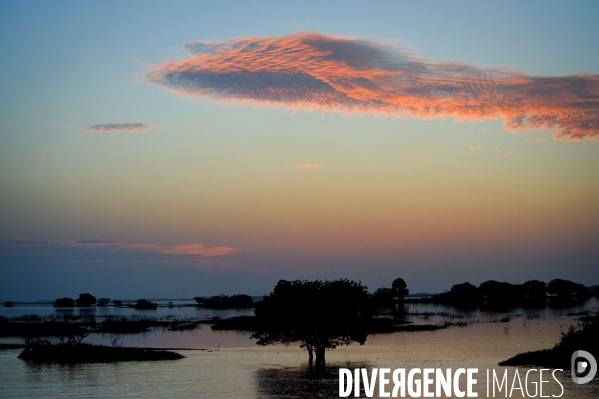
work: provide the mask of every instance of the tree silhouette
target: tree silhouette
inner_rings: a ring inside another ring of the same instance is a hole
[[[401,278],[398,278],[394,280],[392,284],[392,289],[391,287],[393,298],[397,301],[403,301],[405,297],[409,294],[409,290],[405,281]]]
[[[262,345],[299,342],[301,348],[307,349],[311,361],[315,352],[317,364],[325,364],[325,349],[331,349],[343,345],[349,345],[353,342],[365,343],[368,333],[368,325],[373,315],[373,311],[367,288],[359,282],[342,279],[333,281],[290,281],[280,280],[272,292],[256,305],[255,313],[258,324],[257,332],[251,336],[257,339],[257,344]]]
[[[558,298],[565,297],[569,297],[575,295],[581,298],[586,298],[590,297],[590,291],[584,285],[572,282],[572,281],[560,279],[551,280],[547,286],[547,292],[550,294],[557,295]]]
[[[148,310],[157,309],[157,304],[144,299],[139,299],[135,305],[134,306],[135,309],[142,310]]]
[[[84,293],[79,295],[79,297],[76,301],[77,305],[83,307],[88,307],[94,304],[96,304],[96,297],[88,293]]]
[[[60,298],[56,299],[53,305],[55,307],[73,307],[75,306],[75,302],[72,298],[64,297],[62,298]]]

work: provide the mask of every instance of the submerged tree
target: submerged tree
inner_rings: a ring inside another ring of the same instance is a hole
[[[55,307],[60,307],[58,308],[67,307],[73,307],[75,306],[75,302],[72,298],[64,297],[62,298],[60,298],[56,299],[53,305]]]
[[[398,278],[393,281],[391,290],[392,292],[393,298],[397,301],[403,301],[405,297],[409,294],[409,290],[405,281],[401,278]]]
[[[359,282],[341,279],[333,281],[291,281],[279,280],[272,293],[264,297],[264,300],[257,304],[255,311],[258,323],[258,331],[251,336],[258,340],[257,344],[262,345],[299,342],[301,348],[306,348],[311,362],[315,352],[317,364],[325,364],[325,349],[331,349],[354,342],[365,343],[368,333],[368,325],[373,315],[373,311],[367,288]]]
[[[76,301],[77,305],[83,307],[88,307],[94,304],[97,302],[96,297],[88,293],[84,293],[79,295],[79,297]]]

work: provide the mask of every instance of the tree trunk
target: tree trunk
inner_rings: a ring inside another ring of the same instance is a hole
[[[325,363],[325,350],[324,346],[320,346],[316,347],[316,363],[319,365],[324,365]]]
[[[307,346],[306,348],[307,348],[309,356],[309,362],[312,362],[313,360],[313,350],[311,346]]]

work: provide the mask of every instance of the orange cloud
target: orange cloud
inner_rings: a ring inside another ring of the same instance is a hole
[[[321,164],[299,164],[297,165],[293,165],[290,167],[299,168],[319,168],[325,165]]]
[[[140,123],[120,123],[118,124],[97,124],[89,127],[85,131],[92,132],[111,132],[128,131],[132,131],[136,132],[149,130],[151,127],[151,125]]]
[[[532,129],[549,129],[557,131],[555,138],[579,141],[585,138],[599,141],[599,75],[577,75],[557,77],[536,77],[500,69],[481,68],[460,63],[427,60],[385,43],[313,33],[303,33],[278,37],[245,37],[215,42],[191,42],[184,45],[190,54],[189,58],[158,65],[146,75],[148,81],[182,94],[206,98],[221,102],[239,102],[257,106],[280,106],[295,110],[319,110],[351,114],[355,112],[394,117],[410,116],[416,118],[454,118],[459,121],[502,120],[507,131],[515,132]]]
[[[201,244],[184,244],[171,246],[167,246],[152,244],[125,244],[120,247],[124,249],[156,253],[167,255],[197,255],[205,257],[211,257],[215,256],[228,255],[236,252],[234,248],[226,246],[216,247],[205,247]]]
[[[78,241],[76,244],[68,243],[63,243],[64,246],[72,246],[93,248],[94,247],[110,247],[117,250],[127,250],[152,253],[167,255],[196,255],[206,257],[210,257],[224,255],[228,255],[237,252],[234,248],[228,246],[210,247],[205,247],[201,244],[196,243],[192,244],[182,244],[170,246],[154,244],[129,244],[122,242],[117,242],[91,239]]]

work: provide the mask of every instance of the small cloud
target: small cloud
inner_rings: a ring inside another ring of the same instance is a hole
[[[319,168],[325,165],[321,164],[299,164],[297,165],[293,165],[290,167],[297,168],[303,168],[301,169],[310,168]]]
[[[482,146],[480,145],[476,146],[470,146],[469,149],[472,150],[478,150],[482,148]]]
[[[205,257],[209,257],[227,255],[237,252],[234,248],[226,246],[216,247],[205,247],[201,244],[183,244],[171,246],[158,245],[154,244],[128,244],[122,245],[122,249],[147,252],[151,252],[166,255],[197,255]]]
[[[494,151],[497,153],[501,153],[502,151],[502,150],[498,148]]]
[[[91,132],[108,132],[131,131],[136,132],[149,130],[152,126],[147,124],[141,123],[120,123],[118,124],[97,124],[89,127],[85,130]]]
[[[510,150],[508,154],[514,154],[514,152],[512,149],[511,152]]]
[[[312,22],[313,18],[308,18],[304,21],[308,24],[310,24]]]
[[[489,128],[485,127],[480,130],[484,131],[487,131],[488,129]]]

